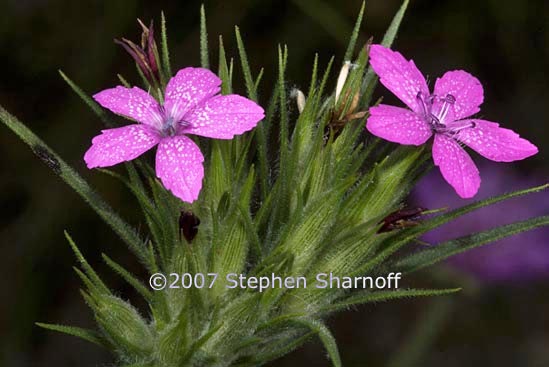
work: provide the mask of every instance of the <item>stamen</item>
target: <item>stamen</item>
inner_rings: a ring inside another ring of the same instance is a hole
[[[445,98],[446,102],[447,102],[453,105],[454,104],[456,100],[454,96],[451,94],[447,94]]]
[[[440,121],[434,114],[430,113],[429,115],[431,124],[435,126],[433,127],[444,127],[444,123],[443,125]]]
[[[461,131],[467,129],[474,128],[478,125],[477,124],[476,122],[472,121],[465,123],[459,121],[448,125],[442,125],[441,128],[436,129],[437,133],[441,133],[454,137]]]
[[[454,104],[456,100],[454,96],[450,94],[447,94],[446,97],[441,99],[442,101],[442,106],[438,117],[439,121],[444,121],[449,110],[450,106]]]
[[[418,104],[422,110],[424,116],[427,117],[429,116],[428,109],[429,109],[422,92],[420,91],[419,90],[416,97]]]

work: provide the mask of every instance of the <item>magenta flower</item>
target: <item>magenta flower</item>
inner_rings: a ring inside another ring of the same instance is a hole
[[[219,95],[221,82],[217,76],[207,69],[187,67],[181,70],[168,83],[165,93],[165,101],[162,106],[148,93],[136,87],[130,89],[120,86],[100,92],[93,97],[98,103],[116,113],[132,119],[139,123],[118,128],[103,130],[101,134],[93,138],[91,148],[83,156],[88,168],[105,167],[132,160],[157,145],[156,162],[156,173],[164,186],[183,201],[190,202],[196,200],[200,191],[204,174],[203,164],[204,158],[198,146],[186,135],[190,134],[219,139],[230,139],[255,127],[264,116],[264,110],[253,101],[238,95]]]
[[[538,148],[511,130],[502,128],[497,123],[469,117],[478,112],[483,101],[483,89],[478,79],[463,70],[449,71],[435,81],[434,94],[430,93],[425,79],[412,60],[408,61],[399,53],[379,45],[372,45],[370,49],[370,64],[380,78],[381,83],[410,108],[408,109],[383,104],[371,108],[366,127],[373,134],[386,140],[406,145],[422,145],[434,134],[434,141],[432,151],[434,163],[438,166],[444,178],[455,190],[461,198],[470,198],[476,194],[480,185],[480,175],[472,159],[460,145],[465,144],[486,158],[500,162],[507,162],[524,159],[537,153]]]

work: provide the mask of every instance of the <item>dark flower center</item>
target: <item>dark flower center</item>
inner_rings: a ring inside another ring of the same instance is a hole
[[[167,136],[171,137],[176,135],[177,130],[176,127],[176,123],[173,117],[169,116],[168,116],[164,118],[163,125],[161,129],[161,131],[162,135],[167,137]]]
[[[477,125],[473,122],[465,122],[461,123],[458,121],[450,121],[448,124],[446,120],[451,107],[455,104],[456,99],[452,94],[448,94],[444,97],[440,97],[436,95],[425,96],[422,92],[418,92],[417,97],[418,104],[420,107],[422,116],[430,126],[432,131],[435,133],[443,134],[453,136],[463,129],[473,128]],[[432,111],[436,101],[437,111]]]

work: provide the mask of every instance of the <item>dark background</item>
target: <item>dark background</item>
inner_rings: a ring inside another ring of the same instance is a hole
[[[199,64],[199,1],[126,1],[0,0],[0,103],[23,121],[83,174],[126,217],[137,224],[139,217],[132,199],[115,180],[87,170],[81,157],[102,125],[60,79],[56,69],[61,69],[87,92],[94,92],[117,84],[116,72],[137,83],[133,63],[111,39],[123,36],[137,41],[140,32],[135,18],[158,21],[161,9],[167,13],[173,68]],[[68,229],[88,259],[121,295],[128,290],[100,261],[101,251],[131,268],[138,268],[119,240],[69,187],[59,180],[6,127],[0,126],[0,292],[0,366],[95,366],[112,362],[107,353],[84,341],[36,328],[35,320],[92,327],[94,320],[78,293],[79,283],[72,269],[75,261],[62,233]],[[549,75],[549,3],[545,0],[517,1],[482,0],[448,1],[412,1],[395,46],[408,58],[413,58],[421,70],[432,80],[446,70],[463,68],[478,76],[486,90],[482,116],[518,131],[540,148],[539,155],[511,166],[518,177],[537,177],[538,185],[547,181]],[[394,350],[406,348],[405,340],[416,340],[422,366],[549,366],[549,288],[544,276],[519,283],[484,284],[473,278],[456,284],[455,275],[442,271],[434,276],[444,285],[466,284],[466,291],[449,298],[408,300],[362,307],[354,312],[342,313],[331,320],[345,366],[382,366],[395,359]],[[289,44],[289,86],[307,87],[314,53],[319,52],[322,66],[334,55],[339,66],[361,1],[298,0],[292,1],[214,1],[206,2],[212,65],[217,66],[217,35],[222,34],[229,54],[236,57],[233,25],[240,25],[254,72],[265,66],[264,87],[276,76],[276,43]],[[360,40],[361,44],[370,36],[379,41],[401,2],[395,0],[370,0],[367,4]],[[279,366],[312,365],[329,366],[320,345],[314,342],[273,364]],[[419,319],[428,326],[423,332],[414,329]],[[237,63],[237,85],[242,85]]]

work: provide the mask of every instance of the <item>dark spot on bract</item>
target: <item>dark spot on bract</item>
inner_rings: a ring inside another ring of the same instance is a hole
[[[415,220],[424,212],[427,210],[426,208],[418,207],[417,208],[401,209],[394,212],[390,214],[380,222],[384,224],[382,226],[378,231],[378,233],[388,232],[396,229],[400,229],[413,226],[418,224]]]
[[[182,211],[180,215],[179,222],[180,233],[183,235],[188,243],[191,243],[197,234],[198,232],[198,228],[200,224],[200,219],[190,211]]]
[[[60,175],[62,171],[61,166],[58,160],[48,149],[44,147],[39,145],[35,145],[32,149],[35,154],[51,169],[57,174]]]

